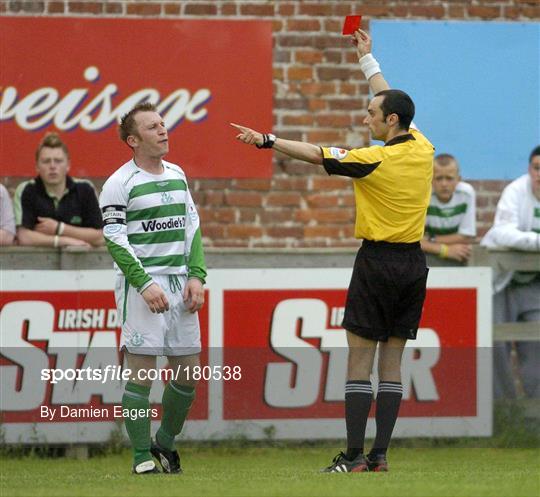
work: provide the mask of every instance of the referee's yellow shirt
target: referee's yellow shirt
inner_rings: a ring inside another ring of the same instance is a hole
[[[348,176],[353,179],[356,207],[355,237],[364,239],[397,243],[409,243],[418,242],[423,236],[426,215],[430,200],[433,165],[434,147],[421,132],[411,127],[408,134],[398,136],[388,142],[383,146],[374,146],[358,149],[348,150],[332,147],[322,147],[324,167],[329,174]]]

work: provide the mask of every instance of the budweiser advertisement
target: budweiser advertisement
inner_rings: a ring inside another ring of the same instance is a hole
[[[272,129],[272,35],[270,22],[256,20],[236,21],[0,17],[0,54],[2,62],[0,77],[0,103],[1,175],[34,176],[34,152],[45,131],[59,132],[71,151],[71,174],[77,176],[106,177],[130,158],[130,149],[119,140],[116,128],[120,118],[139,102],[148,101],[156,104],[165,121],[170,137],[170,151],[166,159],[182,166],[189,176],[198,178],[271,177],[271,154],[238,144],[229,122],[237,122],[268,131]]]
[[[211,270],[207,286],[206,304],[200,315],[203,350],[200,368],[190,372],[199,381],[198,394],[183,436],[193,439],[221,439],[239,435],[254,439],[273,437],[287,439],[341,438],[345,434],[343,401],[347,361],[346,335],[340,326],[350,269],[260,269],[226,270]],[[64,443],[105,441],[122,428],[123,413],[120,400],[130,371],[118,349],[119,326],[113,293],[115,274],[111,271],[4,271],[0,297],[2,420],[4,439],[7,443]],[[428,281],[428,293],[417,341],[409,341],[404,354],[402,372],[404,397],[395,433],[396,437],[426,436],[489,436],[492,432],[491,354],[491,273],[487,268],[433,268]],[[152,372],[154,383],[150,396],[154,429],[159,425],[162,389],[174,373],[163,357]],[[374,434],[373,416],[368,423],[368,437]],[[375,364],[372,383],[378,385]]]

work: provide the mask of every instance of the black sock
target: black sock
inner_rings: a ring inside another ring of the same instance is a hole
[[[385,381],[379,383],[376,402],[376,436],[370,456],[385,456],[389,445],[394,426],[397,418],[402,396],[402,384],[398,382],[393,382]]]
[[[372,387],[370,381],[362,380],[351,380],[346,383],[345,392],[345,402],[347,437],[347,451],[346,455],[347,459],[351,460],[355,459],[358,455],[363,453],[366,425],[373,397]]]

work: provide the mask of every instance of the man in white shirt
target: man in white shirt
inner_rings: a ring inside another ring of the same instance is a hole
[[[540,252],[540,145],[530,153],[528,172],[508,185],[504,190],[498,203],[494,223],[481,242],[483,246],[490,248],[504,248],[534,252]],[[540,271],[534,272],[507,272],[494,274],[494,323],[519,321],[536,322],[540,321]],[[530,397],[540,397],[540,342],[529,341],[516,343],[521,378],[526,395]],[[515,392],[510,373],[509,347],[495,349],[495,395],[514,397]]]
[[[434,171],[432,185],[432,194],[426,220],[425,235],[421,245],[425,253],[432,254],[444,259],[448,258],[461,262],[466,262],[472,253],[470,244],[474,241],[476,234],[476,196],[473,187],[469,184],[461,181],[459,165],[456,159],[450,154],[440,154],[434,158]]]

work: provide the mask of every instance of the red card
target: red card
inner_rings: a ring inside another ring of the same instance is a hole
[[[361,15],[347,15],[344,24],[342,34],[347,35],[353,34],[354,32],[360,28],[361,20]]]

